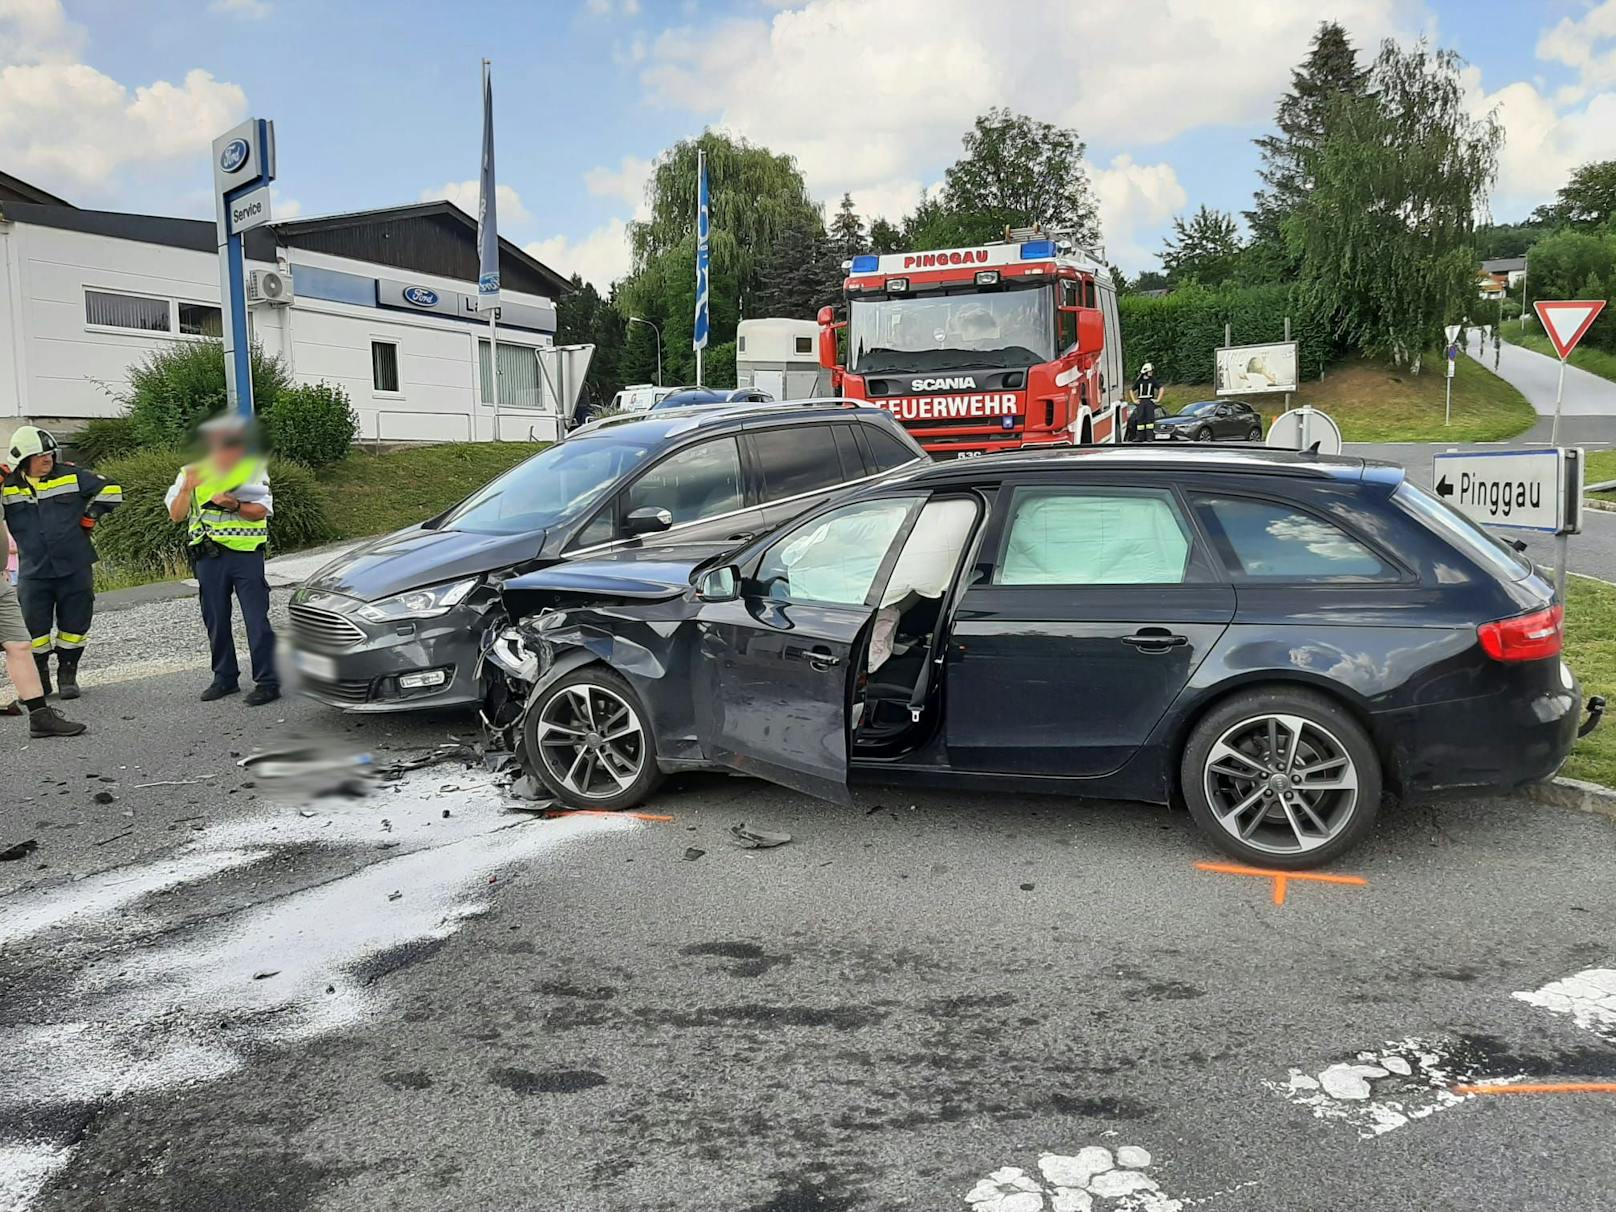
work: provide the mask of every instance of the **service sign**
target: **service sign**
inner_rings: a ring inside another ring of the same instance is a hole
[[[226,201],[231,233],[240,233],[270,223],[272,219],[270,187],[266,185]]]
[[[1455,452],[1437,454],[1434,459],[1435,491],[1440,498],[1488,528],[1559,534],[1580,532],[1583,460],[1580,448],[1550,448],[1546,449]]]

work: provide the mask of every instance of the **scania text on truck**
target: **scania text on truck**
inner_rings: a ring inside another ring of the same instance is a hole
[[[1057,240],[1037,235],[969,248],[856,256],[846,263],[845,320],[830,306],[819,311],[819,357],[831,374],[833,394],[871,402],[890,411],[934,458],[966,457],[999,450],[1121,441],[1127,410],[1115,287],[1103,263]],[[842,365],[837,336],[844,333],[846,362]]]

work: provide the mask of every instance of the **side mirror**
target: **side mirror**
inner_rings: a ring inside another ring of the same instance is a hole
[[[665,508],[649,506],[637,509],[628,514],[623,523],[624,533],[629,536],[637,536],[665,531],[671,527],[673,521],[671,512]]]
[[[1099,311],[1094,309],[1079,309],[1077,315],[1077,339],[1078,349],[1084,353],[1101,351],[1105,340],[1103,314]]]
[[[696,595],[699,600],[706,602],[720,602],[736,600],[739,596],[740,579],[739,570],[734,566],[722,566],[705,571],[698,580],[696,586]]]
[[[838,369],[838,354],[836,332],[840,326],[835,319],[835,308],[831,305],[827,305],[818,310],[817,319],[819,327],[818,336],[818,357],[821,366],[834,372]]]

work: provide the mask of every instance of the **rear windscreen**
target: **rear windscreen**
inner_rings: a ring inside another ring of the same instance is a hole
[[[1455,546],[1482,567],[1508,580],[1521,580],[1534,570],[1528,559],[1465,515],[1435,496],[1405,479],[1393,494],[1393,499],[1404,509]]]

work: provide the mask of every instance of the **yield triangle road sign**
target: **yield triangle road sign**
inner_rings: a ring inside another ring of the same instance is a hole
[[[1604,300],[1581,300],[1577,301],[1537,301],[1534,306],[1544,329],[1562,361],[1568,357],[1605,305]]]
[[[1447,343],[1451,345],[1457,340],[1461,330],[1461,325],[1448,325],[1445,329]]]

